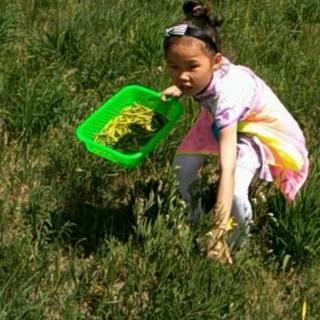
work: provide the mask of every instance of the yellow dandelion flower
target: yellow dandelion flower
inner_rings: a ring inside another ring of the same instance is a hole
[[[227,222],[226,227],[226,231],[229,231],[234,229],[238,224],[235,222],[234,221],[233,217],[230,217]]]

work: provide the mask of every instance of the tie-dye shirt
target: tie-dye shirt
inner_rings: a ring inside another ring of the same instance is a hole
[[[274,181],[288,200],[293,200],[297,192],[305,181],[307,176],[309,164],[307,151],[303,134],[298,124],[267,84],[247,67],[232,64],[228,59],[223,58],[221,66],[214,74],[211,82],[204,92],[193,98],[201,103],[202,108],[197,120],[185,137],[178,149],[178,154],[219,154],[219,130],[237,123],[238,138],[237,143],[237,165],[248,166],[248,156],[255,156],[257,164],[255,168],[247,168],[256,170],[260,178],[269,181]]]

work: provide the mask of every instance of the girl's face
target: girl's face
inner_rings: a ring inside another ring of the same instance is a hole
[[[220,53],[215,54],[206,49],[205,44],[199,39],[187,36],[184,36],[171,44],[168,49],[166,58],[170,75],[175,85],[182,91],[184,95],[190,96],[194,96],[204,90],[208,85],[212,79],[213,73],[220,65],[221,57]]]

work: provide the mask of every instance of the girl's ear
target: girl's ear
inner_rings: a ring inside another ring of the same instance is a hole
[[[222,59],[222,56],[220,52],[216,53],[213,57],[213,62],[212,67],[213,71],[217,70],[220,67]]]

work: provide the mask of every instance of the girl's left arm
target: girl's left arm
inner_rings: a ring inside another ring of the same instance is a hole
[[[214,227],[208,234],[210,237],[208,243],[208,248],[207,257],[217,259],[221,262],[224,263],[232,264],[232,258],[231,258],[228,246],[223,240],[222,236],[226,230],[226,226],[231,212],[234,193],[234,178],[236,165],[237,145],[237,123],[220,130],[219,135],[219,141],[220,155],[219,159],[220,165],[220,175],[217,198],[214,213]]]
[[[219,135],[219,145],[220,151],[219,153],[220,175],[217,198],[215,209],[215,214],[218,215],[217,218],[218,227],[225,228],[231,212],[234,193],[234,180],[236,164],[237,150],[237,123],[220,130]]]

